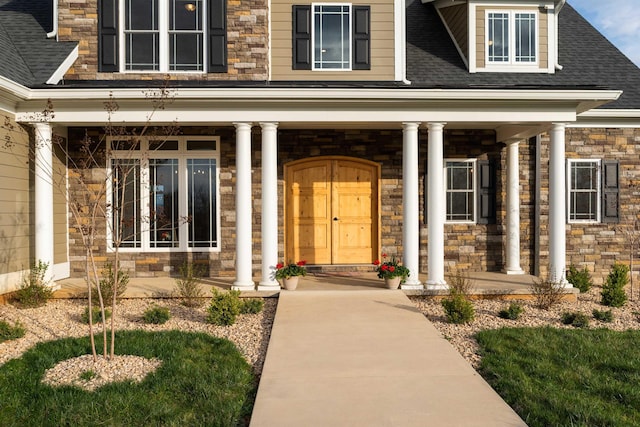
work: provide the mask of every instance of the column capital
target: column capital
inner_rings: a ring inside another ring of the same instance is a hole
[[[233,124],[238,130],[243,129],[251,129],[251,128],[253,125],[253,123],[251,122],[233,122]]]
[[[278,122],[260,122],[259,124],[262,129],[265,130],[270,130],[277,129],[279,124]]]
[[[444,128],[447,123],[445,122],[428,122],[427,125],[430,131],[431,130],[440,130],[444,129]]]
[[[552,125],[552,129],[556,130],[560,129],[564,129],[567,127],[567,123],[561,122],[555,122],[550,125]]]
[[[421,122],[402,122],[403,131],[404,130],[414,130],[419,129]]]

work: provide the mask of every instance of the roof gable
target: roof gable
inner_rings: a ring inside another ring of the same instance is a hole
[[[419,0],[407,0],[407,78],[414,86],[441,88],[568,88],[603,88],[624,91],[623,95],[616,101],[606,105],[601,108],[640,108],[640,69],[634,64],[567,3],[559,14],[559,63],[563,68],[554,74],[514,73],[470,73],[462,60],[437,12],[432,4],[424,4]]]

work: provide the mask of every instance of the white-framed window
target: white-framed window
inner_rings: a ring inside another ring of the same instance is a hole
[[[312,58],[313,70],[351,70],[351,57],[352,34],[351,27],[352,17],[351,4],[339,4],[335,3],[329,4],[313,3],[312,8]]]
[[[537,11],[519,11],[497,10],[495,11],[486,11],[486,29],[485,33],[486,59],[487,64],[511,65],[515,64],[534,65],[538,63],[538,54],[537,50],[538,40],[537,21],[538,23]]]
[[[120,0],[121,14],[121,41],[123,59],[122,63],[125,71],[192,72],[205,72],[206,41],[205,37],[206,1],[202,0]]]
[[[476,221],[476,202],[477,182],[475,170],[476,168],[476,159],[451,159],[445,161],[445,216],[446,222],[457,222],[472,223]]]
[[[134,146],[124,138],[111,138],[107,141],[110,147],[107,172],[109,187],[107,192],[108,218],[107,237],[109,248],[114,248],[114,241],[120,240],[120,248],[125,251],[130,250],[162,252],[171,251],[204,251],[219,250],[219,138],[207,136],[179,136],[161,140],[150,137],[143,138]]]
[[[567,202],[568,214],[568,221],[571,223],[586,222],[601,222],[601,159],[569,159],[567,168],[568,198]]]

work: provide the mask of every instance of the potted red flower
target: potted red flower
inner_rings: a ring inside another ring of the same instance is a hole
[[[298,282],[300,276],[306,276],[306,267],[305,269],[306,262],[305,260],[301,260],[295,263],[291,262],[288,264],[278,263],[275,267],[275,278],[282,281],[284,288],[288,290],[295,290],[297,286]]]
[[[377,273],[378,278],[384,279],[386,286],[390,289],[397,289],[401,283],[405,283],[406,278],[411,274],[408,268],[400,264],[399,260],[393,256],[389,258],[387,254],[383,253],[382,256],[382,260],[376,260],[372,263],[376,266],[375,270]]]

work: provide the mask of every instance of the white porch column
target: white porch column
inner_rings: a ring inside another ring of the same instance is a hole
[[[251,123],[234,123],[236,130],[236,279],[231,288],[238,290],[251,290],[255,287],[252,278],[252,205],[251,160]]]
[[[403,246],[404,250],[403,261],[404,265],[409,269],[410,275],[401,287],[403,289],[423,289],[419,277],[419,208],[418,143],[418,135],[419,123],[403,123]]]
[[[49,123],[38,122],[33,124],[35,132],[35,226],[35,262],[41,261],[48,264],[46,275],[47,280],[53,280],[54,258],[54,224],[53,201],[53,160],[52,137],[52,129]]]
[[[548,228],[549,236],[549,279],[555,282],[561,282],[566,286],[570,286],[565,278],[566,260],[566,227],[565,223],[566,213],[565,152],[565,124],[559,123],[553,123],[550,133],[549,162],[549,224]]]
[[[260,123],[262,130],[262,157],[261,161],[262,175],[262,213],[261,217],[262,253],[262,276],[257,290],[280,290],[279,284],[275,279],[274,268],[278,261],[278,194],[277,171],[277,129],[278,123]]]
[[[525,274],[520,265],[520,207],[519,166],[519,142],[512,142],[507,144],[507,163],[506,167],[507,171],[506,208],[506,259],[505,274]]]
[[[443,149],[444,144],[443,131],[445,123],[428,123],[428,173],[427,193],[428,251],[428,272],[427,289],[448,289],[444,275],[444,234],[445,210],[444,165]]]

